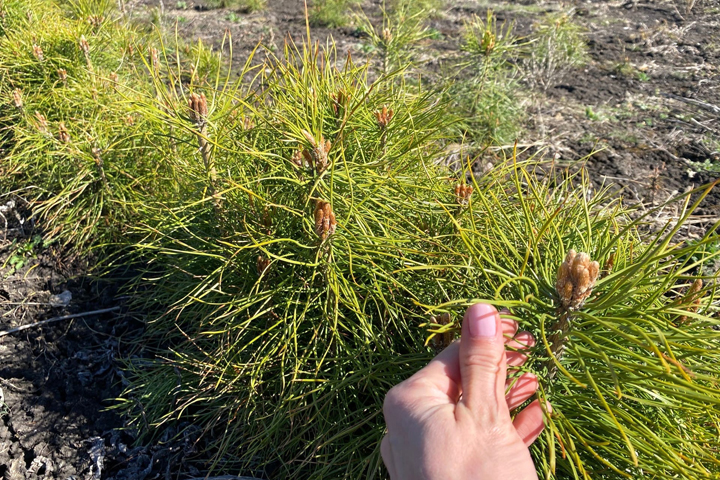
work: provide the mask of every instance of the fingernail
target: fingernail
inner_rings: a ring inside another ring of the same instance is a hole
[[[468,312],[469,331],[472,338],[484,338],[495,337],[497,326],[497,311],[493,306],[486,304],[478,304],[471,306]]]

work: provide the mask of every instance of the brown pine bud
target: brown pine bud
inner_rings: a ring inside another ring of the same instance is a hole
[[[44,55],[43,51],[41,47],[35,44],[33,44],[33,52],[34,56],[41,62],[44,61]]]
[[[378,125],[381,129],[385,129],[394,116],[394,113],[392,109],[388,109],[387,106],[383,106],[381,110],[374,112]]]
[[[473,192],[473,187],[468,185],[458,184],[455,188],[455,194],[457,203],[464,206],[468,204],[471,196]]]
[[[602,278],[611,274],[614,266],[616,255],[614,251],[609,257],[605,263],[603,267],[602,274]]]
[[[317,201],[314,213],[315,221],[315,233],[323,240],[324,240],[335,232],[337,224],[335,215],[330,204],[327,202],[320,200]]]
[[[256,266],[258,275],[263,275],[263,274],[269,267],[271,260],[261,255],[257,257],[257,259]]]
[[[58,128],[58,139],[63,143],[69,143],[71,139],[69,132],[66,127],[64,123],[65,122],[60,122]]]
[[[486,30],[483,34],[482,41],[481,39],[480,47],[482,51],[485,55],[489,55],[495,47],[496,43],[496,37],[494,33],[490,30]]]
[[[118,77],[117,73],[113,72],[112,71],[109,75],[109,79],[112,84],[113,82],[113,84],[118,82]]]
[[[203,126],[207,118],[208,112],[207,101],[203,92],[199,95],[192,93],[189,99],[190,119],[194,122],[199,126]]]
[[[384,28],[382,34],[382,38],[383,40],[386,44],[391,42],[393,38],[392,31],[388,28]]]
[[[337,118],[342,118],[344,114],[347,105],[348,99],[348,95],[343,89],[339,89],[336,94],[331,94],[332,104],[333,109],[335,114]]]
[[[591,261],[589,255],[585,253],[577,253],[571,249],[568,253],[565,260],[561,265],[558,272],[556,284],[556,289],[561,302],[562,307],[566,309],[579,309],[590,295],[597,279],[599,271],[599,263],[595,261]]]
[[[696,279],[688,290],[683,299],[683,304],[688,305],[686,309],[691,313],[695,313],[699,310],[701,299],[700,291],[702,290],[703,284],[702,279]],[[680,325],[685,324],[688,320],[687,315],[683,315],[678,318],[678,324]]]
[[[104,163],[101,156],[101,151],[100,149],[96,147],[92,147],[91,150],[92,155],[94,160],[95,160],[97,166],[101,167],[105,164]]]
[[[67,71],[64,69],[58,69],[57,71],[59,79],[65,84],[67,83]]]
[[[46,135],[50,135],[49,127],[46,119],[45,116],[40,113],[36,111],[35,114],[37,130]]]
[[[454,332],[451,330],[439,334],[435,334],[434,339],[434,345],[437,350],[442,350],[447,347],[453,342],[454,338]],[[444,326],[451,323],[451,318],[450,314],[446,312],[439,315],[431,317],[431,322]]]
[[[13,90],[13,98],[14,104],[17,109],[21,109],[23,108],[23,104],[22,91],[17,88]]]
[[[87,19],[88,23],[94,28],[96,28],[100,27],[105,20],[105,16],[95,15],[89,15]]]
[[[310,160],[310,156],[306,149],[303,151],[299,150],[294,152],[291,158],[291,162],[298,168],[311,168],[312,166]]]
[[[159,71],[160,65],[159,54],[157,49],[153,47],[153,48],[150,49],[150,61],[151,67],[153,72],[156,73]]]
[[[330,141],[326,141],[322,135],[320,138],[320,142],[316,141],[314,137],[309,132],[302,130],[303,134],[313,148],[308,151],[304,151],[303,154],[314,167],[317,172],[321,173],[327,169],[329,163],[328,154],[331,148],[331,144]]]
[[[85,35],[82,35],[79,41],[79,46],[84,55],[87,57],[89,56],[89,44],[84,36]]]

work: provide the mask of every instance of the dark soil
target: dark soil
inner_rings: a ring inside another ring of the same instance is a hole
[[[18,251],[33,240],[32,221],[21,200],[2,197],[0,208],[0,332],[62,315],[115,307],[119,310],[35,327],[0,338],[0,477],[9,480],[40,479],[186,479],[203,473],[187,462],[198,448],[195,437],[175,438],[170,430],[154,445],[136,448],[132,431],[123,431],[123,420],[107,409],[122,390],[123,380],[118,359],[129,355],[142,325],[128,315],[116,286],[95,282],[86,276],[88,261],[70,257],[60,248],[38,246]],[[591,62],[530,97],[530,114],[521,142],[533,145],[533,151],[561,165],[573,166],[582,159],[595,186],[609,185],[643,208],[658,205],[674,195],[714,180],[717,175],[700,165],[720,161],[720,116],[697,104],[720,106],[720,0],[698,0],[692,13],[683,11],[684,1],[577,2],[571,17],[586,28]],[[306,34],[302,0],[268,0],[268,9],[256,13],[210,8],[204,1],[164,1],[162,15],[165,25],[177,24],[180,36],[189,41],[198,39],[220,49],[226,30],[232,34],[235,64],[241,64],[259,41],[279,52],[288,34],[299,44]],[[430,21],[440,35],[422,46],[421,61],[429,71],[438,71],[444,59],[458,51],[463,22],[473,13],[483,16],[492,7],[501,19],[515,22],[518,34],[527,34],[543,13],[559,11],[562,5],[549,2],[448,0],[448,8]],[[341,55],[366,58],[364,40],[354,27],[335,28],[313,27],[312,36],[323,42],[331,34]],[[133,18],[148,23],[161,4],[158,0],[138,0],[125,2]],[[720,215],[720,191],[713,191],[702,205],[697,225],[712,224]],[[380,2],[367,0],[363,8],[376,20]],[[69,291],[72,297],[68,304],[51,304],[51,297]],[[657,221],[672,217],[672,208],[659,215]],[[692,236],[703,232],[701,227],[686,234]]]
[[[123,376],[118,360],[132,353],[134,340],[141,331],[141,324],[125,314],[122,297],[117,296],[118,285],[100,283],[87,277],[88,261],[66,256],[63,250],[37,242],[31,219],[20,198],[5,198],[0,207],[0,332],[62,316],[116,308],[110,312],[33,326],[23,331],[0,337],[0,479],[9,480],[55,479],[60,480],[128,480],[184,478],[202,476],[197,466],[185,464],[196,448],[196,438],[174,438],[174,431],[167,430],[157,444],[136,447],[133,432],[123,430],[123,420],[107,409],[123,388]]]

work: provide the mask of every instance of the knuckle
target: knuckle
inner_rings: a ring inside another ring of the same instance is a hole
[[[478,368],[490,372],[495,372],[500,370],[500,361],[497,356],[486,353],[478,353],[474,354],[470,354],[465,357],[464,364],[468,367]]]
[[[404,396],[404,389],[402,383],[393,387],[389,390],[385,396],[383,403],[383,411],[386,416],[390,411],[398,407],[402,403],[402,399]]]

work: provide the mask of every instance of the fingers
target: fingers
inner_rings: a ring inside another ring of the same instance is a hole
[[[480,303],[469,307],[463,320],[459,356],[462,396],[460,402],[470,410],[478,420],[487,424],[494,424],[501,415],[509,415],[505,398],[506,360],[502,325],[499,314],[493,306]]]
[[[397,475],[394,463],[390,443],[387,435],[382,438],[381,444],[381,456],[390,476],[391,480],[397,478]]]
[[[509,350],[506,352],[507,362],[509,366],[520,366],[524,364],[527,359],[527,355],[524,354],[523,351],[533,347],[535,344],[535,338],[528,332],[522,331],[524,332],[517,333],[514,338],[506,340],[506,348]]]
[[[436,403],[457,403],[462,392],[461,371],[459,356],[461,342],[454,342],[439,354],[425,367],[417,372],[404,383],[418,387],[413,390],[423,390],[422,398]],[[508,350],[506,352],[507,364],[511,366],[521,366],[528,358],[522,351],[535,345],[535,341],[532,335],[526,331],[517,332],[518,326],[516,321],[506,318],[501,318],[500,323],[504,342]],[[516,385],[514,389],[507,393],[509,400],[514,406],[509,408],[515,408],[533,394],[526,394],[532,386],[537,384],[527,377],[520,385]],[[510,383],[503,385],[506,390]],[[416,391],[414,398],[418,398]],[[518,390],[520,386],[524,387]]]
[[[518,322],[510,318],[506,318],[502,316],[506,314],[505,310],[500,312],[501,317],[502,329],[503,334],[508,340],[512,339],[515,335],[518,329]]]
[[[523,373],[520,377],[506,380],[506,389],[510,388],[505,397],[509,411],[518,407],[527,400],[534,395],[538,388],[538,381],[536,376],[531,373]]]
[[[513,424],[518,434],[528,448],[537,438],[544,429],[544,414],[538,400],[535,400],[518,414],[514,419]],[[547,404],[548,410],[552,408]]]

